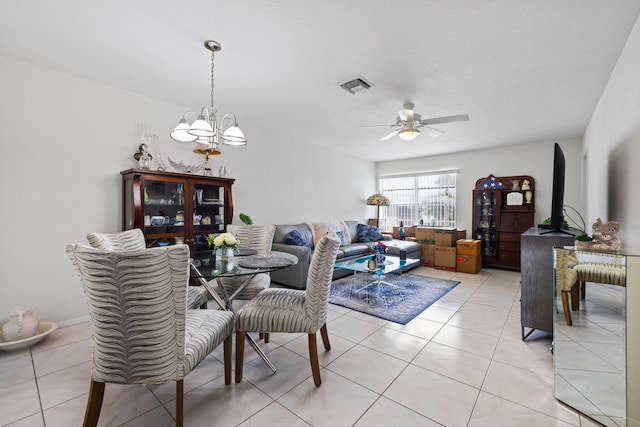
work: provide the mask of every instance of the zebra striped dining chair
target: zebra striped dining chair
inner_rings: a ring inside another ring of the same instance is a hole
[[[111,251],[134,251],[146,249],[146,242],[142,230],[136,228],[120,232],[112,233],[98,233],[94,232],[90,233],[86,236],[89,243],[94,248]],[[206,308],[209,297],[208,291],[202,286],[189,286],[187,293],[187,307],[191,309],[202,308]]]
[[[187,310],[186,300],[189,275],[189,246],[178,245],[126,252],[101,250],[78,244],[67,246],[66,250],[80,278],[88,305],[92,332],[91,377],[89,395],[83,426],[97,426],[106,383],[127,384],[158,384],[176,381],[176,426],[183,426],[183,379],[220,344],[224,342],[224,368],[225,384],[231,384],[231,362],[232,336],[234,325],[233,313],[219,310]]]
[[[258,332],[263,334],[266,342],[270,332],[298,333],[307,333],[310,362],[315,385],[320,387],[321,381],[316,338],[316,333],[320,330],[325,350],[330,350],[330,344],[326,324],[329,294],[336,257],[340,243],[339,238],[326,236],[321,238],[314,250],[310,264],[305,290],[299,290],[280,288],[271,288],[264,290],[236,312],[236,365],[235,382],[241,382],[243,373],[244,351],[244,332]]]

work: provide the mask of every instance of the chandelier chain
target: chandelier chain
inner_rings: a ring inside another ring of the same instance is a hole
[[[214,61],[215,49],[211,49],[211,106],[212,110],[211,114],[215,117],[217,111],[216,110],[214,102]]]

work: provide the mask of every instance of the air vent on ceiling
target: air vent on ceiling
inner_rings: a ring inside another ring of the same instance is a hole
[[[340,87],[352,94],[354,94],[363,90],[369,89],[372,85],[361,78],[357,78],[340,85]]]

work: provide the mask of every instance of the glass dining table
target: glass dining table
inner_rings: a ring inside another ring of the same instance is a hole
[[[233,261],[223,263],[213,257],[210,251],[206,253],[195,252],[190,264],[193,280],[206,288],[211,297],[222,310],[234,311],[233,301],[250,283],[257,274],[273,272],[297,264],[298,258],[291,254],[283,252],[272,251],[270,257],[260,257],[255,250],[241,249],[234,254]],[[245,333],[245,337],[255,351],[275,374],[276,368],[249,333]],[[223,278],[240,277],[244,279],[230,295],[222,282]],[[211,283],[214,279],[217,284],[217,290]]]

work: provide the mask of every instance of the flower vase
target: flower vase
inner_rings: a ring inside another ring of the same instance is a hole
[[[226,272],[233,270],[234,266],[234,252],[233,248],[227,247],[225,248],[217,248],[215,252],[216,265],[216,269],[221,271]]]
[[[376,263],[379,264],[383,264],[385,260],[385,256],[383,252],[379,251],[376,251],[375,255]]]

